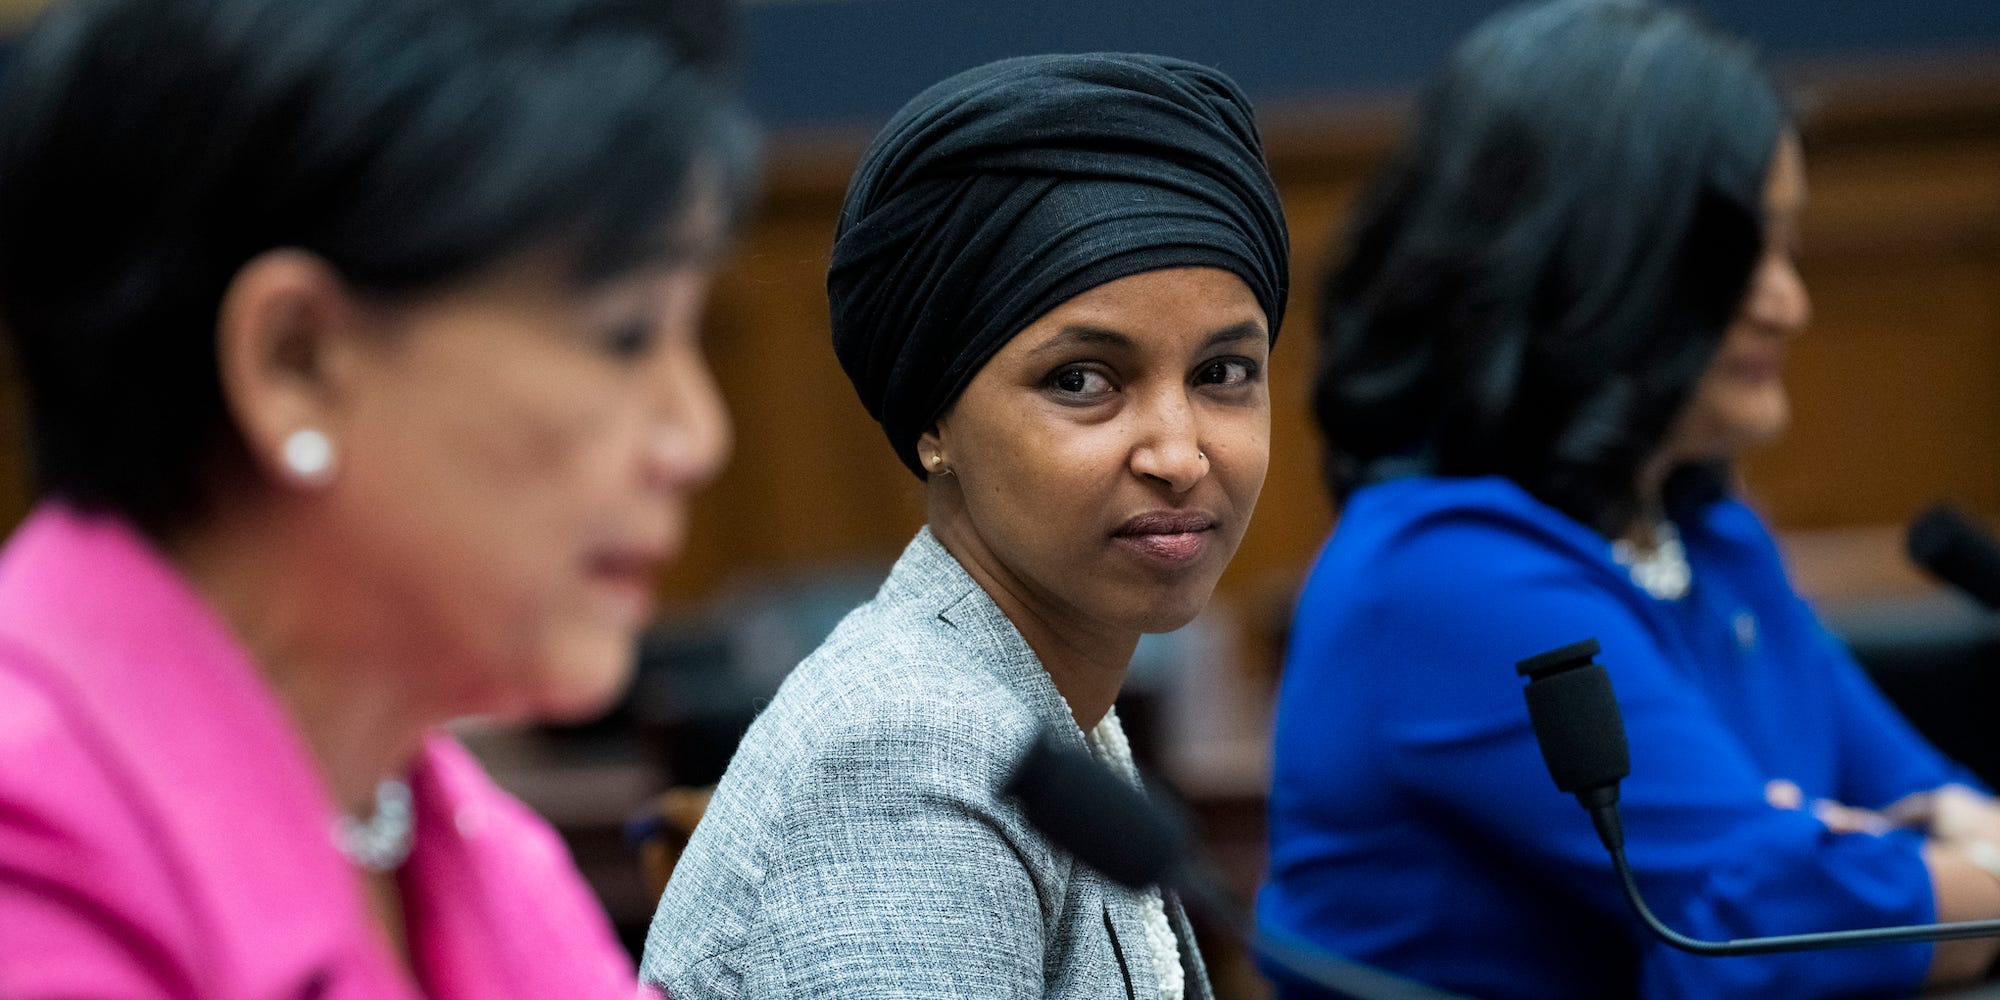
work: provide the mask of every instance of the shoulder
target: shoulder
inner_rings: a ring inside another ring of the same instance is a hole
[[[1361,528],[1358,534],[1380,537],[1386,545],[1418,546],[1440,538],[1483,546],[1562,550],[1595,548],[1601,541],[1594,531],[1530,495],[1518,485],[1499,476],[1481,477],[1414,477],[1364,489],[1355,493],[1341,519],[1339,529]]]
[[[1438,696],[1440,677],[1481,682],[1452,692],[1515,710],[1520,696],[1511,665],[1522,658],[1588,637],[1599,638],[1608,657],[1656,657],[1671,645],[1672,622],[1611,558],[1611,544],[1591,529],[1542,504],[1505,479],[1439,479],[1398,480],[1360,491],[1352,498],[1301,594],[1288,659],[1288,682],[1300,697],[1331,698],[1358,686],[1420,700]]]
[[[890,729],[905,737],[927,731],[954,736],[964,721],[984,717],[1003,730],[1032,716],[1067,712],[1044,704],[1055,694],[1033,653],[998,608],[938,545],[926,535],[919,537],[875,597],[850,612],[784,682],[765,715],[786,718],[792,728],[851,740],[873,732]]]
[[[191,983],[200,948],[187,934],[185,887],[161,845],[168,841],[146,813],[151,790],[139,787],[119,762],[107,732],[63,688],[54,672],[41,670],[14,649],[0,648],[0,783],[0,925],[13,930],[0,936],[0,995],[39,969],[69,965],[68,976],[85,971],[107,983],[130,972],[156,985],[171,982]]]
[[[1783,559],[1775,537],[1760,515],[1748,504],[1736,497],[1724,497],[1703,506],[1681,520],[1684,539],[1698,552],[1726,560],[1746,570],[1783,573]]]
[[[746,735],[669,882],[648,939],[644,975],[678,995],[731,995],[762,973],[779,941],[800,948],[799,934],[818,938],[829,921],[895,921],[920,907],[1013,877],[1027,877],[1029,907],[1058,905],[1066,864],[1001,797],[1000,786],[1039,724],[1026,696],[981,662],[984,644],[953,644],[949,625],[919,604],[876,601],[858,610],[794,671]],[[839,882],[845,899],[876,898],[895,901],[878,912],[846,906],[837,917],[822,913],[827,879]],[[969,865],[979,877],[959,879],[950,873]]]
[[[1551,589],[1600,588],[1609,596],[1631,588],[1610,558],[1610,543],[1584,525],[1543,504],[1512,483],[1498,478],[1411,478],[1359,490],[1348,502],[1306,588],[1303,606],[1354,604],[1435,608],[1453,599],[1505,604]]]
[[[998,806],[998,787],[1038,728],[1043,715],[1031,703],[1032,695],[984,660],[992,652],[985,643],[965,642],[933,609],[924,614],[917,604],[876,600],[855,611],[793,671],[744,736],[681,863],[691,875],[715,859],[726,859],[735,876],[756,881],[769,854],[785,850],[786,827],[832,811],[855,821],[941,809],[990,815]]]
[[[110,727],[96,716],[63,673],[45,668],[38,658],[0,640],[0,757],[8,766],[0,768],[0,804],[0,829],[58,834],[76,846],[103,838],[92,833],[113,834],[136,817],[146,792],[119,764],[120,748]]]
[[[934,615],[908,614],[905,609],[864,606],[789,676],[745,743],[777,742],[796,751],[795,763],[846,773],[861,761],[872,761],[874,774],[920,771],[928,781],[981,780],[1008,765],[1036,729],[1039,716],[1026,692],[993,669],[984,643],[968,642]]]

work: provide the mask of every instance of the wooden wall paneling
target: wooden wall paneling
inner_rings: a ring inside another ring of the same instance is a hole
[[[776,193],[742,241],[714,289],[708,322],[708,353],[733,418],[736,444],[730,463],[714,485],[695,501],[687,556],[667,572],[666,589],[674,597],[691,600],[744,577],[790,573],[811,565],[892,558],[923,520],[918,481],[896,460],[879,428],[859,402],[832,352],[824,284],[840,190],[815,178],[788,178],[795,190]],[[844,182],[847,165],[830,165]]]
[[[1791,375],[1797,421],[1785,441],[1746,463],[1753,493],[1780,527],[1824,528],[1895,521],[1934,496],[1951,496],[1990,516],[2000,510],[2000,87],[1955,82],[1893,87],[1877,78],[1824,89],[1807,134],[1810,201],[1802,266],[1818,315],[1798,344]],[[765,199],[714,290],[707,347],[736,425],[736,448],[727,470],[695,503],[686,555],[659,582],[669,600],[696,601],[739,578],[791,573],[817,564],[890,559],[922,519],[920,486],[895,460],[832,357],[823,287],[836,212],[865,135],[839,134],[774,138]],[[1293,300],[1273,366],[1273,461],[1256,518],[1221,591],[1255,622],[1267,606],[1283,607],[1331,522],[1307,407],[1318,283],[1361,183],[1389,151],[1401,126],[1394,107],[1294,107],[1266,113],[1267,144],[1291,222],[1294,243]],[[0,514],[18,515],[27,486],[19,419],[0,419]]]
[[[1746,477],[1759,504],[1780,526],[1806,528],[1903,521],[1930,500],[1947,497],[1980,512],[2000,509],[2000,318],[1994,308],[2000,273],[1980,262],[1924,262],[1884,268],[1878,260],[1816,266],[1808,276],[1820,317],[1795,346],[1787,377],[1794,405],[1794,423],[1782,442],[1746,462]]]
[[[1744,463],[1752,495],[1779,527],[1816,529],[1903,521],[1929,501],[1946,497],[1988,516],[2000,511],[2000,112],[1983,117],[1984,127],[1970,127],[1962,103],[1939,109],[1938,130],[1922,129],[1924,118],[1904,108],[1895,130],[1834,118],[1822,140],[1808,132],[1809,205],[1803,223],[1802,274],[1814,304],[1814,320],[1795,345],[1787,376],[1794,406],[1794,424],[1783,440]]]
[[[1746,463],[1752,493],[1780,527],[1829,527],[1897,520],[1936,495],[1952,496],[1983,512],[2000,512],[2000,265],[2000,102],[1962,84],[1913,90],[1866,81],[1823,88],[1807,137],[1811,201],[1805,221],[1803,271],[1817,306],[1815,323],[1799,340],[1790,374],[1797,419],[1787,439]],[[716,291],[710,348],[738,423],[738,448],[728,472],[697,504],[695,540],[666,587],[675,596],[694,597],[734,576],[833,561],[888,558],[921,520],[921,488],[895,461],[833,361],[825,319],[824,270],[841,193],[866,137],[849,135],[778,140],[764,208]],[[1281,108],[1266,116],[1267,144],[1295,240],[1291,310],[1272,366],[1273,458],[1257,516],[1220,590],[1253,624],[1282,611],[1333,519],[1321,485],[1318,441],[1307,410],[1319,281],[1364,179],[1390,150],[1402,124],[1394,108]]]

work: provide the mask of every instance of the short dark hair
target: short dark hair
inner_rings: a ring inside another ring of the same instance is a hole
[[[254,256],[277,247],[299,247],[323,258],[359,290],[389,294],[421,293],[530,250],[560,250],[582,286],[651,262],[713,251],[687,245],[680,220],[697,193],[720,195],[732,223],[749,184],[752,134],[727,85],[728,11],[724,0],[73,0],[50,9],[9,59],[0,120],[0,311],[28,386],[38,489],[84,505],[115,509],[155,533],[197,516],[213,460],[240,444],[220,397],[214,343],[217,308],[233,276]]]
[[[1466,39],[1419,101],[1414,127],[1373,185],[1348,234],[1348,257],[1327,276],[1313,407],[1326,444],[1328,479],[1338,500],[1364,483],[1408,470],[1443,475],[1505,475],[1539,499],[1611,537],[1636,517],[1638,470],[1658,451],[1736,313],[1763,248],[1765,177],[1791,117],[1774,83],[1748,48],[1682,11],[1633,0],[1557,0],[1503,11]]]

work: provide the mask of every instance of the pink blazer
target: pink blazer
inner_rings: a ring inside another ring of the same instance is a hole
[[[50,503],[40,506],[0,552],[0,999],[111,998],[417,1000],[421,998],[632,998],[636,974],[553,830],[492,784],[463,748],[442,733],[427,740],[413,776],[418,839],[402,874],[415,982],[367,918],[358,880],[330,839],[335,810],[300,736],[222,621],[168,562],[125,522]]]

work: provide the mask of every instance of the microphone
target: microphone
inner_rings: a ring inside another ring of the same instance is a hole
[[[1909,556],[1920,566],[1936,577],[1954,586],[1990,610],[2000,610],[2000,546],[1991,535],[1952,506],[1940,503],[1922,512],[1910,525],[1906,539]]]
[[[1333,954],[1290,935],[1259,930],[1226,898],[1210,868],[1198,855],[1183,823],[1086,751],[1062,743],[1051,733],[1043,730],[1027,748],[1001,792],[1017,802],[1028,822],[1057,846],[1112,881],[1133,890],[1155,885],[1175,892],[1191,906],[1223,926],[1254,953],[1300,979],[1350,1000],[1470,1000]]]
[[[1030,823],[1053,843],[1116,883],[1132,889],[1192,881],[1196,890],[1212,889],[1202,873],[1191,871],[1189,839],[1181,824],[1091,754],[1065,745],[1044,729],[1028,747],[1001,791],[1014,800]]]
[[[1594,661],[1601,648],[1594,637],[1517,662],[1517,673],[1529,679],[1525,693],[1534,730],[1549,772],[1560,790],[1574,794],[1591,816],[1621,882],[1629,906],[1652,934],[1676,949],[1707,956],[1752,955],[1793,951],[2000,936],[2000,920],[1898,926],[1713,941],[1688,937],[1663,924],[1645,903],[1624,852],[1624,839],[1618,807],[1618,783],[1629,775],[1629,756],[1622,720],[1606,669]]]

